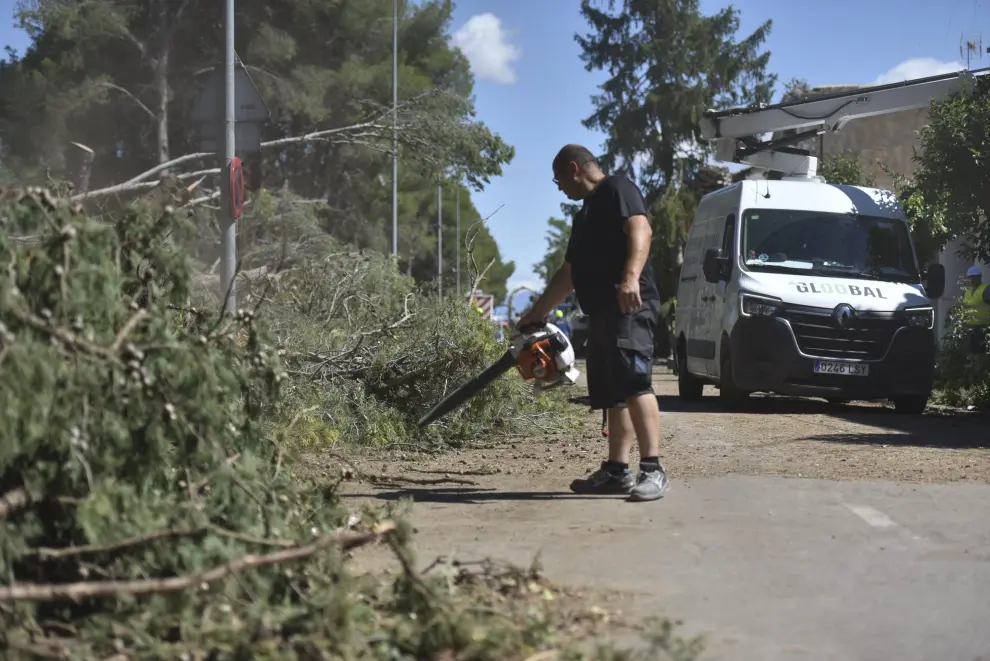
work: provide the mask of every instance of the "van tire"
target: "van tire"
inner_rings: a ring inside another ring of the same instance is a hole
[[[906,396],[893,399],[895,410],[898,414],[907,415],[918,415],[922,414],[927,406],[929,396]]]
[[[678,383],[678,393],[681,400],[687,402],[695,402],[702,398],[704,383],[688,372],[686,364],[686,354],[682,344],[678,348],[676,359],[678,363],[677,371]]]
[[[728,406],[736,406],[748,399],[749,393],[740,389],[735,385],[732,374],[731,361],[731,357],[728,351],[724,351],[722,355],[719,383],[719,394],[721,402]]]

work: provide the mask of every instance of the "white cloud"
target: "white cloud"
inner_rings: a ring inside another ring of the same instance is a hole
[[[955,72],[965,69],[964,65],[957,62],[943,61],[933,58],[916,58],[904,61],[875,79],[871,84],[876,85],[882,85]]]
[[[460,49],[467,58],[474,72],[479,78],[502,84],[513,84],[517,80],[512,66],[521,56],[521,48],[511,43],[499,17],[491,13],[481,13],[473,16],[455,32],[452,39],[454,46]]]

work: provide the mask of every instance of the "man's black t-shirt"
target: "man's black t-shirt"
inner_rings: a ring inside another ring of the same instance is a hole
[[[645,201],[634,183],[624,176],[612,175],[603,180],[585,200],[582,208],[574,217],[565,259],[571,264],[572,280],[579,303],[583,311],[589,314],[618,310],[618,287],[623,280],[628,251],[628,238],[624,231],[624,224],[627,218],[636,215],[646,215]],[[651,251],[639,277],[641,299],[645,301],[660,299],[655,283]]]

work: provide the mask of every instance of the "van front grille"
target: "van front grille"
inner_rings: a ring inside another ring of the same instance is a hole
[[[825,358],[869,360],[879,360],[885,355],[896,331],[903,325],[901,321],[892,317],[858,317],[853,324],[841,329],[835,322],[830,314],[819,314],[794,310],[786,310],[780,315],[790,323],[799,347],[804,354]]]

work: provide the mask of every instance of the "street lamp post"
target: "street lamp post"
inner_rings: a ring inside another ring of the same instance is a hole
[[[461,282],[460,259],[460,244],[461,240],[460,235],[460,208],[459,195],[460,187],[459,183],[455,189],[455,233],[456,235],[455,254],[456,292],[459,299],[461,295]]]
[[[221,179],[222,200],[221,249],[221,283],[226,295],[224,306],[228,314],[236,311],[236,266],[237,258],[236,239],[237,235],[231,196],[230,174],[236,151],[235,142],[236,109],[235,98],[235,11],[235,0],[225,0],[225,24],[224,131],[223,135],[224,167]]]
[[[443,287],[443,242],[442,197],[442,182],[441,177],[438,173],[437,182],[437,199],[438,203],[437,228],[437,248],[438,270],[437,274],[438,280],[438,296],[442,301]]]
[[[393,93],[392,126],[392,257],[396,264],[398,263],[397,196],[397,181],[398,173],[397,150],[397,107],[398,89],[397,78],[398,46],[398,0],[393,0],[393,56],[392,71]]]

